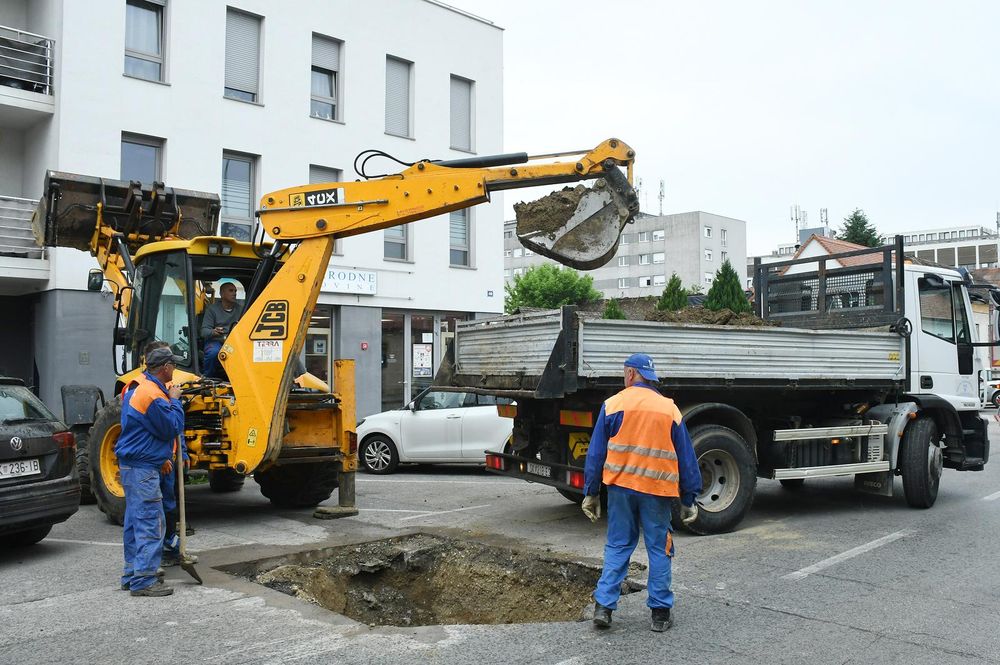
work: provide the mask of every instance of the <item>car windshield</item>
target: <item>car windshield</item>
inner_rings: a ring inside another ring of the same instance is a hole
[[[56,420],[55,416],[46,408],[44,404],[25,387],[14,385],[0,385],[0,423],[7,424],[20,422]]]
[[[460,408],[465,400],[465,393],[431,391],[424,394],[419,401],[419,409],[424,410],[437,409]]]

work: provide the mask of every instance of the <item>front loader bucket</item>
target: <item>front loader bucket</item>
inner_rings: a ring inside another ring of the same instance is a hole
[[[98,203],[102,212],[100,221],[113,231],[123,233],[128,243],[134,236],[144,236],[146,240],[159,240],[168,235],[184,239],[215,234],[220,210],[220,200],[217,194],[164,187],[162,183],[127,182],[61,172],[49,171],[46,175],[43,194],[32,220],[34,237],[39,245],[76,248],[88,252],[98,223]]]
[[[567,188],[530,203],[519,203],[514,206],[517,222],[517,236],[524,247],[576,269],[589,270],[605,265],[616,253],[622,231],[638,211],[638,203],[635,191],[618,169],[613,169],[597,180],[592,190],[580,185],[574,188]]]

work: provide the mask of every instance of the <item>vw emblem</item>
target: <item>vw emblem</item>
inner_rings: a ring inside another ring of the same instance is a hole
[[[15,436],[11,438],[10,443],[11,448],[16,452],[21,451],[23,447],[23,443],[20,437]]]

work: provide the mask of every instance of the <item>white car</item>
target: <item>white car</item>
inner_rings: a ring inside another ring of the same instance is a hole
[[[485,450],[501,452],[512,433],[513,419],[498,416],[497,404],[510,404],[511,400],[500,397],[468,393],[425,390],[404,408],[380,413],[365,418],[358,423],[359,458],[363,468],[372,473],[383,474],[393,473],[400,463],[462,463],[485,464]]]

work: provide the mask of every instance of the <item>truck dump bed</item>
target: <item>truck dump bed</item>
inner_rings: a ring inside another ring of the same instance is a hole
[[[518,391],[526,396],[551,397],[587,388],[621,383],[623,358],[638,349],[656,359],[663,386],[755,388],[760,386],[893,388],[905,379],[905,340],[889,331],[814,330],[778,327],[741,327],[597,319],[567,307],[559,310],[459,323],[453,341],[452,366],[444,366],[435,383],[497,391]]]

